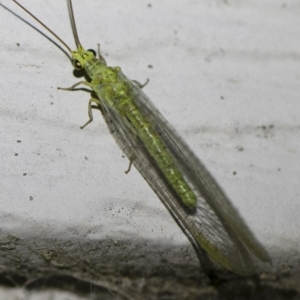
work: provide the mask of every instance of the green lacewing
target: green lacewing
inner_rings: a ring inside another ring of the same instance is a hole
[[[79,40],[73,10],[72,1],[68,0],[68,4],[76,47],[73,51],[67,44],[43,23],[16,1],[12,0],[30,15],[53,35],[69,52],[75,69],[84,70],[89,80],[81,81],[63,90],[73,90],[80,85],[90,87],[97,96],[89,100],[88,110],[89,120],[81,127],[82,129],[93,120],[93,108],[100,110],[110,132],[121,149],[130,160],[129,171],[132,163],[150,186],[159,198],[190,241],[197,252],[206,253],[211,259],[232,272],[243,275],[251,275],[254,271],[253,255],[262,261],[269,262],[270,258],[267,252],[256,239],[213,177],[171,125],[165,119],[142,90],[143,85],[136,81],[128,79],[123,73],[120,67],[111,67],[107,64],[98,47],[98,55],[92,50],[85,50]]]

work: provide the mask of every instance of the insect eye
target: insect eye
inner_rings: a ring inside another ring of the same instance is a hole
[[[96,53],[95,50],[91,49],[88,49],[87,51],[92,53],[94,56],[95,57],[96,57]]]
[[[73,60],[72,62],[73,66],[76,70],[81,70],[82,68],[82,67],[81,63],[77,60]]]

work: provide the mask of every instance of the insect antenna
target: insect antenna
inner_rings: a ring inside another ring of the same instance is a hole
[[[11,0],[14,2],[20,7],[34,19],[41,25],[49,32],[58,40],[67,48],[70,53],[72,53],[72,51],[70,47],[56,34],[47,26],[34,15],[18,2],[15,0]]]
[[[74,13],[73,9],[72,2],[71,0],[68,0],[69,16],[70,16],[71,24],[72,28],[75,41],[77,48],[80,46],[81,46],[81,44],[79,40],[78,33],[75,20]]]

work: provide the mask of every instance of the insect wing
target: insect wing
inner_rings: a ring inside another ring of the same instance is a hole
[[[140,110],[150,119],[152,124],[166,145],[176,161],[178,167],[182,172],[184,176],[193,186],[199,202],[203,201],[209,205],[213,213],[226,229],[227,233],[232,237],[235,236],[240,241],[256,256],[263,261],[270,261],[269,255],[255,238],[242,219],[237,211],[232,205],[227,197],[220,187],[201,162],[195,155],[189,147],[170,124],[165,119],[150,100],[139,87],[134,86],[132,91],[135,103]],[[214,232],[213,234],[218,233],[218,237],[222,232]],[[210,226],[215,224],[209,224]]]
[[[181,201],[173,190],[137,135],[133,134],[127,122],[112,109],[106,106],[102,106],[102,113],[110,131],[127,157],[133,159],[133,163],[163,203],[184,232],[195,246],[204,248],[209,256],[225,267],[237,273],[250,275],[253,271],[253,262],[245,247],[243,238],[245,234],[252,235],[234,209],[214,180],[201,163],[175,131],[167,122],[143,92],[135,84],[131,83],[132,87],[131,94],[137,106],[150,121],[166,144],[187,181],[191,183],[197,196],[197,205],[195,213],[188,212],[182,205]],[[257,253],[261,252],[260,246],[253,238],[250,243],[254,249],[258,248]],[[246,228],[242,232],[231,229],[241,225]],[[244,240],[249,240],[248,235]],[[124,80],[128,80],[124,75]]]

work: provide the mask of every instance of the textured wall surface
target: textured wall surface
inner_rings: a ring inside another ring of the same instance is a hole
[[[11,13],[0,6],[0,167],[0,222],[1,280],[6,299],[24,299],[39,299],[38,291],[7,289],[11,285],[54,288],[68,276],[72,276],[72,286],[79,280],[82,286],[92,280],[99,286],[123,297],[139,299],[140,295],[168,292],[184,300],[182,290],[196,291],[216,298],[220,291],[202,278],[198,261],[188,241],[154,193],[134,168],[125,176],[128,162],[109,133],[100,115],[95,113],[95,121],[82,131],[79,127],[87,121],[88,93],[59,91],[58,86],[67,87],[80,80],[72,74],[72,67],[65,54],[54,45]],[[184,0],[152,1],[75,1],[74,6],[81,43],[88,48],[96,48],[98,41],[109,65],[119,65],[128,77],[143,82],[149,77],[150,83],[143,89],[163,114],[184,138],[218,181],[256,236],[269,252],[273,260],[273,265],[257,265],[263,281],[279,285],[272,292],[296,294],[300,284],[295,281],[299,273],[300,221],[299,187],[300,165],[300,91],[300,25],[298,1],[201,1]],[[59,0],[45,1],[29,1],[23,0],[23,4],[48,25],[73,48],[73,42],[66,4]],[[0,2],[37,27],[36,23],[9,0]],[[47,291],[52,299],[80,299],[78,295]],[[172,287],[182,277],[186,278],[177,292]],[[165,286],[158,285],[154,278],[164,277]],[[138,276],[142,282],[129,281]],[[81,293],[93,293],[82,288]],[[48,278],[40,284],[39,278]]]

